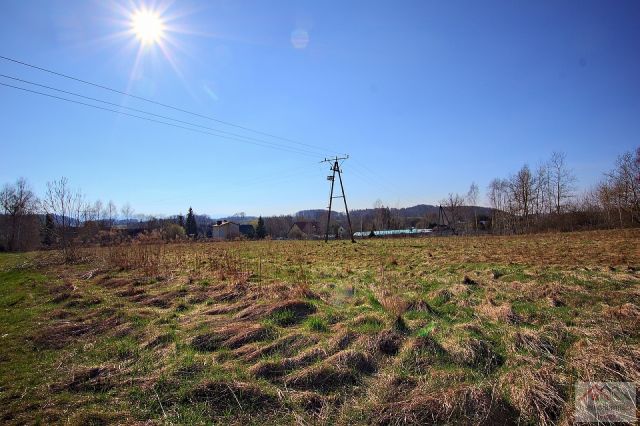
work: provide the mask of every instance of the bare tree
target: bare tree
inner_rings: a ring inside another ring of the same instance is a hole
[[[126,222],[128,228],[128,226],[134,213],[134,209],[132,208],[128,202],[126,204],[122,206],[121,211],[121,213]]]
[[[376,230],[383,230],[385,225],[385,209],[382,200],[378,199],[373,203],[374,214],[373,225]]]
[[[37,198],[24,178],[19,178],[14,185],[6,184],[0,193],[0,205],[5,213],[8,217],[9,226],[7,238],[7,247],[10,252],[19,248],[21,240],[21,233],[25,217],[36,212],[38,204]]]
[[[63,177],[59,180],[47,183],[47,190],[43,204],[44,209],[47,214],[51,214],[57,222],[55,229],[56,236],[60,242],[66,260],[71,260],[75,257],[74,234],[74,228],[78,226],[80,222],[80,214],[83,204],[83,197],[80,191],[71,189],[67,178]]]
[[[569,199],[574,196],[576,178],[573,172],[566,164],[566,155],[561,152],[553,152],[548,166],[550,177],[550,186],[553,198],[555,213],[559,215],[562,211],[565,205],[565,200]]]
[[[510,180],[512,194],[512,198],[515,204],[516,210],[516,214],[522,219],[524,231],[527,231],[529,227],[529,222],[530,218],[535,181],[528,165],[525,164]]]
[[[543,216],[552,211],[552,199],[549,167],[547,163],[542,163],[536,169],[534,177],[534,189],[532,209],[538,220],[542,220]]]
[[[108,227],[111,228],[114,226],[115,219],[117,218],[117,208],[115,204],[112,200],[110,200],[105,210],[105,216],[108,222]]]
[[[467,202],[471,205],[473,209],[474,219],[474,228],[477,232],[478,227],[477,214],[476,205],[478,201],[479,195],[479,189],[478,185],[473,181],[467,194]]]
[[[614,226],[613,224],[612,213],[615,209],[614,197],[612,193],[612,189],[608,183],[609,182],[600,182],[595,189],[595,193],[597,198],[598,204],[603,210],[606,224],[610,227]]]
[[[441,201],[441,205],[449,212],[451,222],[450,226],[454,228],[456,227],[461,215],[460,216],[461,208],[464,203],[464,197],[458,194],[449,193],[447,197]]]
[[[632,223],[640,223],[640,148],[635,152],[635,157],[631,152],[627,152],[617,158],[616,168],[608,174],[608,185],[616,200],[621,226],[623,221],[622,214],[627,213]]]
[[[511,232],[511,226],[513,215],[513,201],[511,198],[512,193],[509,180],[497,178],[491,181],[488,188],[488,194],[489,204],[493,209],[492,228],[499,233]]]
[[[104,212],[104,208],[103,204],[101,200],[96,200],[93,206],[93,210],[95,219],[98,223],[100,226],[104,218],[103,214]]]

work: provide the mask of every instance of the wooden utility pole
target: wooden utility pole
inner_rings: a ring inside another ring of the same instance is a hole
[[[335,157],[331,159],[326,158],[322,162],[332,163],[331,170],[333,175],[327,176],[327,180],[331,181],[329,203],[328,209],[329,209],[327,220],[325,238],[325,242],[328,242],[332,203],[333,198],[343,198],[346,213],[348,222],[350,238],[353,243],[355,243],[353,232],[344,189],[343,182],[341,177],[342,169],[341,171],[339,161],[345,160],[349,158],[348,155],[344,157]],[[342,196],[333,196],[334,187],[336,172],[338,175]]]

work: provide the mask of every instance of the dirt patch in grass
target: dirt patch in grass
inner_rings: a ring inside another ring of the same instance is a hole
[[[477,285],[478,283],[478,282],[474,280],[467,275],[465,275],[462,282],[467,285]]]
[[[394,356],[398,353],[405,337],[400,333],[394,330],[385,330],[378,335],[376,341],[376,346],[379,351],[386,355]]]

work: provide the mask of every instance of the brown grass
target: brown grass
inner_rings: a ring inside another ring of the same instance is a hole
[[[74,265],[46,260],[0,272],[0,419],[5,423],[86,423],[247,424],[554,424],[571,421],[573,384],[578,380],[640,381],[640,308],[640,254],[637,249],[640,230],[555,235],[364,240],[355,245],[346,242],[280,241],[164,244],[140,244],[82,250]]]
[[[555,424],[559,418],[565,406],[566,388],[566,378],[560,373],[556,364],[552,363],[544,363],[540,365],[532,359],[524,360],[524,366],[512,368],[502,379],[502,387],[509,396],[511,402],[518,411],[520,419],[526,422],[533,422],[543,425]]]
[[[426,424],[466,424],[473,425],[510,424],[515,420],[512,408],[505,402],[493,388],[484,388],[473,386],[459,386],[446,389],[436,390],[418,387],[413,389],[400,400],[376,405],[372,411],[379,414],[374,418],[375,423],[383,425]]]

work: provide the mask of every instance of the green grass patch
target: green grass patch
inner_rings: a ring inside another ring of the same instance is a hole
[[[327,322],[323,319],[318,317],[309,317],[304,323],[304,327],[312,331],[319,332],[324,332],[328,331],[328,326]]]

